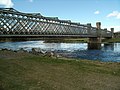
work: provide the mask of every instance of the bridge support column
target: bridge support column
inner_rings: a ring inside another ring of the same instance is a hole
[[[91,34],[91,23],[87,23],[88,28],[87,26],[88,34]]]
[[[111,28],[111,37],[114,38],[114,28]]]
[[[90,50],[95,49],[101,49],[101,38],[89,38],[88,48],[89,50],[92,49]]]
[[[96,35],[97,33],[97,37],[93,37],[89,38],[88,47],[89,50],[92,49],[90,50],[95,49],[101,49],[101,32],[100,31],[101,27],[101,23],[99,22],[96,23],[97,28]]]

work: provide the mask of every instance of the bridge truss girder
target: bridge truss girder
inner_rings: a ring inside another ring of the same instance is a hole
[[[60,36],[65,35],[76,35],[80,37],[81,36],[85,37],[83,36],[85,35],[87,37],[97,37],[97,32],[98,32],[96,28],[87,26],[88,25],[77,24],[79,23],[74,23],[69,21],[65,21],[57,19],[45,17],[37,14],[22,13],[17,11],[14,9],[0,9],[0,36],[5,35],[35,35],[33,36],[38,35],[36,36],[41,35],[62,35]],[[109,36],[110,34],[104,30],[102,30],[102,33],[107,36],[107,35]]]

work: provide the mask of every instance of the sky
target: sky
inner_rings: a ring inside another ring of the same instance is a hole
[[[120,0],[0,0],[0,7],[3,8],[10,8],[10,7],[15,9],[21,12],[30,13],[41,13],[41,15],[49,17],[57,17],[62,20],[71,20],[73,22],[81,22],[79,23],[84,24],[91,23],[94,28],[96,26],[96,22],[101,22],[101,29],[108,28],[109,31],[111,27],[115,29],[115,32],[120,31]]]

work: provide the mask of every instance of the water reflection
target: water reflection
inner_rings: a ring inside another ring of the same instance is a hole
[[[60,49],[61,51],[61,43],[44,43],[44,45],[43,49],[51,50],[52,51]]]
[[[115,43],[105,43],[102,49],[103,50],[107,50],[105,51],[109,50],[114,51],[114,47]]]
[[[120,51],[120,43],[114,43],[114,51],[119,53]]]
[[[76,58],[81,58],[85,59],[96,60],[107,61],[120,62],[120,43],[116,43],[102,44],[102,49],[100,50],[87,50],[87,43],[44,43],[44,41],[25,41],[23,42],[1,42],[0,45],[0,49],[5,48],[10,49],[17,50],[21,48],[24,48],[26,50],[31,50],[31,48],[42,48],[40,49],[55,51],[57,53],[63,55],[61,56]]]

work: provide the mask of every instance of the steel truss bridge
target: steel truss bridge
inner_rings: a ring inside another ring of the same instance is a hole
[[[48,37],[81,37],[85,38],[96,37],[112,37],[112,33],[106,29],[99,29],[95,27],[92,27],[91,24],[87,24],[85,25],[78,23],[72,22],[69,20],[61,20],[57,18],[59,17],[47,17],[43,16],[39,13],[26,13],[20,12],[12,8],[0,8],[0,37]]]

